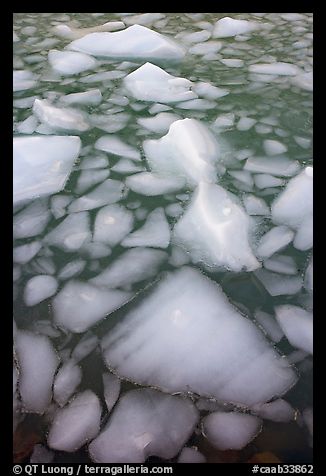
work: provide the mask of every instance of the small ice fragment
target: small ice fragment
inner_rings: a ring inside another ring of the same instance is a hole
[[[264,260],[264,267],[269,270],[278,273],[290,275],[294,275],[298,274],[298,268],[293,257],[289,256],[281,255],[274,254],[271,258]]]
[[[269,174],[255,174],[254,177],[254,181],[257,188],[262,189],[270,187],[276,187],[284,185],[284,180]]]
[[[310,353],[313,354],[313,318],[312,313],[306,311],[297,306],[291,305],[280,305],[275,307],[276,319],[284,332],[291,345],[295,347]]]
[[[88,212],[73,213],[69,215],[56,227],[47,234],[44,239],[44,243],[61,248],[62,249],[69,252],[76,251],[87,242],[91,240],[89,216]]]
[[[244,208],[245,206],[246,212],[250,215],[261,215],[266,216],[270,215],[270,210],[268,206],[264,200],[252,194],[246,194],[243,198]]]
[[[24,292],[24,301],[27,306],[33,306],[52,296],[56,293],[58,285],[57,280],[51,276],[43,275],[38,275],[40,276],[35,276],[28,281],[25,287]]]
[[[206,416],[203,420],[203,432],[212,445],[220,450],[227,450],[231,449],[235,450],[239,450],[243,448],[253,439],[254,439],[261,430],[262,424],[260,419],[251,415],[234,412],[230,412],[226,413],[222,412],[216,412]]]
[[[70,262],[65,265],[61,270],[58,275],[58,279],[65,280],[78,275],[82,272],[85,267],[86,263],[84,260],[80,259],[76,259],[76,260]]]
[[[162,248],[166,248],[169,244],[170,240],[170,228],[165,215],[164,210],[161,206],[149,214],[144,225],[126,237],[120,244],[125,247],[146,246]]]
[[[54,106],[48,101],[45,99],[41,100],[35,99],[33,107],[33,112],[42,123],[56,130],[85,132],[90,128],[89,124],[84,113],[72,108],[61,108]]]
[[[143,172],[127,178],[126,180],[126,184],[129,188],[135,192],[143,195],[150,196],[162,195],[168,193],[175,192],[181,189],[185,186],[185,180],[181,177],[162,177],[153,173],[147,172]]]
[[[122,240],[133,228],[134,219],[133,217],[133,213],[120,205],[113,204],[104,207],[100,209],[96,216],[94,227],[94,241],[103,243],[114,246]]]
[[[25,264],[31,260],[40,250],[42,246],[41,242],[39,241],[34,241],[34,242],[19,246],[15,247],[13,250],[13,262],[21,264]]]
[[[74,214],[77,212],[82,212],[86,210],[90,210],[101,207],[101,206],[118,202],[122,198],[124,190],[124,184],[117,180],[107,179],[90,192],[87,194],[73,201],[68,208],[68,212]]]
[[[107,411],[110,412],[115,404],[119,397],[121,384],[120,380],[114,374],[110,373],[103,373],[102,378],[103,379],[104,395],[105,402],[107,407]]]
[[[264,140],[263,145],[265,151],[267,155],[272,156],[278,155],[284,153],[288,150],[286,146],[280,142],[275,140]]]
[[[279,274],[268,271],[264,269],[259,269],[254,272],[255,275],[263,285],[271,296],[289,295],[293,295],[299,292],[302,287],[302,279],[298,276],[283,276]]]
[[[73,394],[80,383],[82,378],[82,372],[80,368],[73,359],[69,359],[60,367],[58,372],[54,380],[53,388],[53,392],[54,400],[62,407],[67,403],[69,399]]]
[[[178,458],[177,463],[205,463],[206,459],[204,455],[197,450],[193,448],[188,447],[184,447],[180,453],[179,457]]]
[[[249,33],[256,30],[260,25],[256,22],[235,19],[228,17],[224,17],[217,21],[214,26],[213,35],[214,38],[225,38],[243,34]]]
[[[48,60],[52,68],[57,72],[62,75],[73,75],[78,74],[84,71],[95,68],[97,66],[98,62],[92,57],[83,53],[68,51],[50,50],[48,54]]]
[[[140,153],[136,149],[122,141],[122,140],[115,136],[110,135],[106,135],[98,139],[95,144],[95,148],[112,154],[138,161],[141,160]]]
[[[257,255],[261,258],[268,258],[278,251],[282,249],[288,245],[293,239],[294,233],[291,229],[286,226],[276,226],[269,231],[265,234],[261,238],[256,251]]]
[[[257,310],[254,315],[256,321],[262,326],[264,330],[272,340],[276,343],[278,343],[282,338],[284,334],[274,317],[267,313],[263,311]]]

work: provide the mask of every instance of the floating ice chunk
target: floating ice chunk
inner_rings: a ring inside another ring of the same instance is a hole
[[[125,24],[130,25],[136,24],[145,25],[149,25],[156,21],[161,19],[165,17],[165,15],[160,13],[143,13],[145,14],[134,15],[124,18],[124,20]]]
[[[207,267],[215,269],[224,268],[238,272],[245,268],[251,271],[260,266],[251,249],[249,239],[249,228],[250,224],[249,217],[238,203],[235,197],[218,185],[201,182],[194,194],[187,210],[174,227],[173,236],[173,241],[188,251],[194,263],[203,262]]]
[[[91,169],[91,170],[95,169],[99,169],[108,167],[108,159],[105,157],[97,156],[99,157],[94,157],[88,158],[83,160],[79,168],[82,170],[87,170]]]
[[[38,96],[29,96],[31,97],[27,97],[16,99],[13,102],[13,106],[19,109],[24,109],[32,107],[34,102],[37,97]]]
[[[213,126],[217,128],[218,129],[225,129],[232,128],[234,124],[235,118],[235,117],[234,113],[226,113],[228,114],[223,114],[218,116],[216,120],[214,121]]]
[[[114,203],[118,201],[122,198],[124,190],[124,184],[120,181],[111,179],[107,179],[93,190],[87,194],[73,201],[70,205],[68,209],[68,213],[73,213],[98,208],[104,205],[110,204]]]
[[[313,354],[313,317],[312,313],[306,311],[297,306],[289,305],[280,305],[275,307],[276,319],[284,332],[291,345],[295,347],[310,353]]]
[[[69,215],[56,227],[45,236],[44,243],[61,248],[62,249],[69,252],[76,251],[80,248],[87,242],[91,240],[89,216],[87,212],[81,212],[79,213],[74,213]]]
[[[296,234],[293,244],[293,246],[297,249],[304,251],[309,249],[313,247],[313,217],[312,215],[304,219],[302,223],[299,227]]]
[[[298,268],[294,260],[291,256],[279,255],[274,254],[273,257],[268,259],[264,261],[264,267],[269,270],[278,273],[290,275],[296,275],[298,272]]]
[[[102,346],[105,363],[120,376],[141,384],[154,386],[170,393],[177,392],[194,392],[203,396],[215,398],[222,401],[238,402],[246,405],[267,401],[275,395],[281,395],[295,383],[296,377],[286,359],[276,353],[253,323],[241,315],[229,302],[219,286],[196,270],[189,267],[184,267],[179,270],[168,274],[154,289],[150,295],[135,308],[113,329],[103,338]]]
[[[171,106],[163,105],[165,104],[156,103],[155,104],[151,106],[148,110],[149,113],[151,114],[155,114],[163,111],[167,111],[172,109]]]
[[[78,131],[83,132],[89,129],[90,127],[86,119],[85,114],[80,111],[70,108],[60,108],[53,105],[45,99],[41,100],[39,99],[35,99],[33,107],[33,112],[42,123],[56,130],[73,131]]]
[[[305,273],[304,282],[304,286],[307,291],[312,292],[313,290],[313,256],[311,256],[307,267]]]
[[[127,144],[117,137],[115,136],[107,135],[98,139],[95,144],[95,148],[109,153],[127,158],[138,161],[141,160],[141,156],[139,152],[133,147]]]
[[[109,245],[114,246],[118,243],[132,230],[134,221],[133,213],[120,205],[109,205],[100,209],[97,214],[94,226],[94,242],[101,242]]]
[[[102,97],[101,91],[98,89],[93,89],[91,90],[79,93],[73,93],[60,97],[60,102],[65,104],[67,105],[72,104],[93,105],[97,105],[101,103],[103,98]]]
[[[75,362],[75,361],[69,358],[60,368],[54,380],[53,391],[54,400],[62,407],[67,403],[69,399],[73,394],[80,383],[82,378],[82,372],[79,366]]]
[[[193,43],[204,42],[208,40],[211,36],[211,32],[210,32],[206,30],[199,30],[201,31],[197,31],[186,34],[183,34],[181,38],[183,42],[190,44]]]
[[[282,338],[284,334],[282,330],[279,326],[274,317],[267,313],[263,311],[257,310],[254,316],[256,321],[262,326],[264,330],[267,334],[274,342],[278,343]]]
[[[280,62],[275,62],[273,63],[263,63],[250,65],[248,68],[249,71],[253,73],[265,74],[276,75],[295,76],[303,72],[295,65],[290,63]]]
[[[313,90],[313,73],[311,70],[310,72],[306,72],[304,73],[298,74],[292,78],[292,84],[306,91],[308,91],[312,92]]]
[[[267,174],[257,174],[255,175],[254,176],[254,181],[257,188],[262,189],[270,187],[276,187],[284,185],[284,180],[274,176]]]
[[[256,276],[266,289],[271,296],[290,295],[295,294],[299,292],[302,286],[302,278],[295,276],[282,276],[279,274],[268,271],[264,269],[261,269],[254,272]]]
[[[216,99],[220,98],[230,93],[229,92],[229,91],[212,85],[212,84],[205,82],[198,82],[193,85],[192,90],[200,96],[204,97],[204,98],[213,100]]]
[[[24,301],[27,306],[33,306],[52,296],[56,293],[58,285],[57,280],[51,276],[43,275],[38,275],[40,276],[35,276],[28,281],[25,287],[24,292]]]
[[[94,242],[90,242],[92,243],[88,243],[82,247],[81,252],[87,255],[89,258],[93,259],[102,258],[110,255],[111,253],[111,248],[108,246],[102,243]]]
[[[76,363],[80,361],[86,357],[97,347],[98,343],[98,338],[94,333],[93,335],[90,331],[83,335],[83,336],[72,352],[71,357]]]
[[[54,321],[60,327],[64,328],[72,332],[79,333],[83,332],[128,301],[130,293],[119,291],[114,291],[96,287],[94,285],[74,280],[70,280],[53,300]]]
[[[265,151],[267,155],[272,156],[278,155],[286,152],[287,151],[287,147],[283,144],[278,141],[274,140],[264,140],[263,145]]]
[[[196,55],[201,55],[214,54],[218,52],[222,47],[222,42],[214,41],[210,41],[203,43],[199,43],[189,48],[188,53]]]
[[[120,380],[114,375],[110,373],[103,373],[102,377],[103,381],[104,393],[104,397],[108,412],[110,412],[115,404],[119,397],[121,384]]]
[[[73,452],[77,450],[87,442],[93,439],[98,433],[100,429],[101,406],[98,397],[90,390],[87,390],[77,395],[75,399],[64,408],[58,410],[55,414],[47,439],[48,446],[54,449],[69,452]]]
[[[293,239],[294,233],[291,229],[286,226],[276,226],[263,235],[259,243],[256,251],[257,255],[261,258],[267,258],[271,256],[276,252],[282,249],[288,245]]]
[[[75,136],[63,136],[41,137],[30,136],[32,137],[15,137],[13,140],[13,197],[14,203],[24,200],[30,199],[45,195],[50,195],[63,189],[72,169],[74,162],[78,156],[81,144],[80,138]]]
[[[114,113],[112,109],[109,117],[108,114],[102,115],[94,115],[90,116],[90,120],[93,125],[98,128],[106,132],[113,133],[117,132],[123,129],[127,125],[130,115],[123,112],[118,112]]]
[[[294,139],[297,144],[301,147],[305,149],[308,149],[310,147],[311,143],[311,139],[303,137],[298,136],[294,136]]]
[[[52,397],[52,388],[53,378],[59,361],[54,349],[49,339],[44,336],[34,334],[28,331],[22,331],[18,330],[15,336],[14,343],[18,359],[20,372],[19,385],[19,390],[25,411],[42,414],[50,404]]]
[[[25,264],[33,258],[40,250],[42,246],[41,242],[39,241],[34,241],[34,242],[16,247],[13,250],[13,262],[21,264]]]
[[[216,22],[214,27],[213,34],[213,38],[221,38],[230,37],[243,34],[249,33],[259,28],[259,24],[257,22],[253,22],[245,20],[239,20],[228,17],[224,17]]]
[[[255,156],[247,159],[244,168],[244,170],[266,174],[273,174],[277,176],[284,176],[289,177],[295,175],[298,171],[300,167],[298,161],[291,160],[284,156],[265,157],[261,157]]]
[[[21,91],[29,89],[32,89],[37,84],[36,77],[32,72],[25,70],[15,70],[17,71],[13,71],[13,92]]]
[[[82,272],[85,267],[86,263],[85,261],[81,259],[77,259],[68,263],[63,267],[58,275],[58,279],[65,280],[78,275]]]
[[[145,246],[163,248],[167,248],[170,242],[170,228],[165,216],[164,209],[160,207],[151,212],[148,216],[144,225],[126,237],[121,243],[122,246],[127,247],[141,247]]]
[[[178,203],[173,203],[165,207],[165,211],[167,216],[176,217],[176,218],[180,216],[183,212],[183,207]]]
[[[253,183],[253,179],[251,174],[248,172],[243,170],[239,171],[238,170],[236,171],[230,171],[228,172],[231,176],[236,178],[239,181],[243,183],[249,185],[247,186],[252,187]]]
[[[177,463],[205,463],[206,459],[204,455],[197,450],[193,448],[188,447],[184,447],[181,452],[178,458]]]
[[[52,68],[57,72],[62,75],[71,75],[78,74],[84,71],[95,68],[97,66],[98,62],[92,57],[83,53],[68,51],[50,50],[48,54],[48,60]]]
[[[301,173],[289,181],[285,189],[274,201],[271,208],[273,222],[277,224],[284,224],[296,229],[308,218],[312,216],[313,210],[313,167],[306,167]]]
[[[153,132],[158,133],[167,133],[171,124],[177,120],[180,120],[180,116],[170,113],[165,112],[161,112],[152,118],[139,118],[137,121],[138,124]]]
[[[179,176],[184,177],[189,185],[196,186],[200,180],[206,180],[211,182],[216,180],[216,172],[215,163],[219,160],[220,156],[219,146],[213,134],[201,123],[194,119],[185,119],[171,123],[168,134],[157,140],[146,140],[143,144],[144,151],[152,171],[159,174],[169,176]]]
[[[166,103],[171,103],[190,99],[197,98],[197,94],[190,90],[192,83],[187,79],[174,77],[159,67],[148,62],[143,65],[125,77],[123,81],[124,85],[129,93],[138,100]]]
[[[92,278],[89,282],[96,285],[105,286],[109,288],[123,288],[135,283],[149,278],[155,276],[162,262],[167,258],[167,254],[161,250],[157,250],[144,248],[135,248],[127,251],[120,256],[96,277]]]
[[[142,463],[150,456],[154,455],[164,459],[171,459],[178,453],[191,435],[198,420],[198,413],[191,400],[164,394],[152,389],[141,389],[126,392],[119,401],[109,421],[100,434],[89,446],[89,452],[92,460],[98,463],[114,463],[118,461],[125,463]]]
[[[203,430],[204,434],[208,439],[212,445],[220,450],[229,450],[227,449],[239,450],[243,448],[253,439],[254,439],[261,430],[262,424],[260,419],[251,415],[234,412],[225,413],[223,412],[216,412],[206,416],[203,420]]]
[[[242,67],[244,63],[243,60],[239,59],[235,59],[231,58],[233,59],[220,59],[220,62],[226,66],[231,67]]]
[[[68,195],[56,195],[51,198],[51,211],[53,215],[56,219],[60,218],[67,214],[66,209],[66,208],[72,200],[73,197]]]
[[[142,166],[135,164],[133,160],[127,159],[121,159],[112,167],[111,168],[112,171],[121,174],[128,174],[132,173],[141,172],[145,170]]]
[[[250,129],[257,121],[255,119],[248,117],[241,117],[238,123],[237,124],[237,129],[240,131],[246,131]]]
[[[179,267],[189,263],[190,259],[189,254],[184,251],[183,249],[176,246],[173,246],[169,262],[172,266]]]
[[[30,462],[31,464],[50,463],[53,461],[55,454],[53,451],[49,450],[44,446],[41,444],[36,444],[33,449],[33,452],[30,458]]]
[[[251,407],[251,411],[258,416],[264,419],[271,420],[277,422],[289,422],[294,420],[295,415],[295,411],[289,403],[282,399],[278,399],[271,402],[266,403],[262,404],[257,404]]]
[[[74,28],[69,26],[65,24],[61,24],[57,25],[53,28],[54,33],[62,37],[69,39],[74,39],[81,38],[90,33],[100,31],[108,31],[106,32],[112,31],[119,30],[125,27],[124,23],[120,21],[112,21],[104,24],[93,27],[87,28]]]
[[[284,13],[280,14],[280,17],[285,20],[290,21],[296,21],[305,20],[305,16],[303,14],[297,13]]]
[[[31,115],[26,119],[18,124],[16,128],[16,130],[18,133],[25,134],[32,134],[35,130],[38,124],[38,121],[35,116]]]
[[[266,203],[263,199],[251,194],[248,194],[244,196],[243,201],[246,212],[250,215],[270,215],[270,211],[269,208]]]
[[[138,58],[162,60],[181,60],[185,55],[185,50],[169,38],[164,36],[141,25],[134,25],[122,31],[111,33],[91,33],[78,40],[74,41],[68,45],[68,49],[87,53],[96,56],[118,58]]]
[[[97,183],[102,182],[106,179],[107,179],[110,174],[110,170],[86,170],[82,172],[78,178],[76,188],[76,192],[80,194],[84,192],[89,189],[92,185],[99,184]]]
[[[126,184],[129,188],[135,192],[143,195],[150,196],[162,195],[168,193],[175,192],[181,189],[185,186],[185,179],[181,177],[162,177],[158,175],[148,172],[143,172],[127,178],[126,180]]]
[[[177,107],[181,109],[192,110],[202,110],[213,109],[216,107],[216,103],[210,100],[202,99],[192,99],[182,102],[178,103]]]

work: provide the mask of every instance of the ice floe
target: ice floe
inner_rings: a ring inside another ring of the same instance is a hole
[[[81,368],[77,365],[73,359],[68,359],[60,368],[54,380],[53,389],[53,397],[56,402],[62,407],[66,404],[75,391],[82,379],[82,373]]]
[[[69,252],[76,251],[87,242],[91,241],[91,235],[89,217],[88,212],[84,212],[74,213],[69,215],[56,227],[47,234],[44,239],[44,243],[49,245],[58,247]]]
[[[201,182],[194,193],[190,203],[184,214],[175,225],[173,232],[173,241],[188,251],[194,263],[201,262],[213,269],[225,268],[234,271],[240,271],[244,269],[253,270],[260,266],[252,251],[250,241],[250,219],[235,197],[219,185]]]
[[[27,306],[33,306],[52,296],[56,293],[58,285],[57,281],[54,277],[45,275],[38,275],[40,276],[35,276],[28,281],[25,287],[24,292],[24,301]]]
[[[181,189],[185,186],[185,180],[181,177],[164,177],[148,172],[143,172],[126,178],[126,185],[132,190],[142,195],[151,196],[161,195],[168,193],[175,192]]]
[[[167,275],[144,301],[127,314],[125,318],[102,339],[103,354],[106,364],[120,376],[141,384],[154,386],[170,393],[177,392],[193,392],[206,397],[214,397],[218,400],[236,402],[247,405],[267,401],[275,395],[282,395],[296,382],[297,378],[287,361],[269,345],[263,335],[252,322],[244,317],[232,306],[219,286],[205,277],[197,270],[188,267],[184,267]]]
[[[130,293],[121,291],[104,289],[85,282],[74,280],[70,280],[56,296],[52,301],[55,324],[72,332],[79,333],[83,332],[128,301],[130,297]]]
[[[172,103],[190,99],[197,98],[197,94],[191,91],[192,82],[183,78],[178,78],[171,75],[164,70],[157,66],[148,62],[124,78],[123,82],[128,92],[134,97],[139,100],[166,103]]]
[[[163,207],[159,207],[149,214],[144,225],[126,237],[121,243],[121,245],[126,247],[145,246],[163,248],[167,248],[170,242],[170,228],[165,215]]]
[[[96,60],[92,57],[83,53],[68,51],[50,50],[48,54],[48,60],[52,68],[57,72],[62,75],[74,75],[80,73],[89,69],[94,69],[98,64]]]
[[[96,216],[94,227],[94,240],[103,243],[114,246],[118,243],[132,230],[134,221],[133,213],[122,206],[114,204],[115,205],[109,205],[100,209]]]
[[[72,131],[77,131],[82,132],[87,131],[90,127],[85,114],[82,112],[72,108],[62,108],[54,106],[46,99],[41,100],[39,99],[35,99],[33,107],[33,112],[36,116],[43,124],[52,128],[55,130]]]
[[[101,57],[124,58],[136,58],[163,60],[179,60],[183,58],[185,54],[184,49],[171,39],[146,27],[137,24],[127,28],[124,30],[112,33],[103,32],[99,33],[92,33],[85,36],[70,43],[67,48],[71,50],[78,51]]]
[[[111,179],[107,179],[89,193],[75,200],[69,205],[68,210],[69,213],[74,213],[83,211],[90,210],[101,207],[105,205],[110,204],[117,202],[122,198],[124,190],[124,184],[120,181]]]
[[[312,313],[306,311],[297,306],[284,304],[275,307],[276,318],[290,343],[295,347],[310,353],[311,355],[313,352],[313,318]]]
[[[80,152],[81,142],[79,137],[73,136],[63,136],[41,137],[31,136],[29,137],[14,137],[13,142],[13,197],[14,203],[24,200],[30,199],[59,192],[63,189],[70,174],[74,163]]]
[[[97,463],[112,463],[117,461],[127,463],[143,463],[149,456],[154,455],[166,459],[171,459],[178,453],[191,435],[198,420],[198,413],[195,407],[189,399],[185,399],[175,396],[167,395],[151,389],[141,389],[127,392],[121,398],[107,424],[99,435],[89,446],[89,452],[93,461]]]
[[[144,151],[148,162],[153,172],[165,176],[177,176],[184,177],[190,186],[196,186],[200,180],[205,180],[211,182],[216,180],[217,171],[215,165],[220,158],[220,152],[218,142],[206,126],[197,120],[193,119],[186,119],[172,122],[168,134],[158,140],[146,140],[143,144]]]

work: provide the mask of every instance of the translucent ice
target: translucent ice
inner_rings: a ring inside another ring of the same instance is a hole
[[[88,212],[81,212],[68,215],[61,223],[47,234],[43,241],[47,244],[58,247],[66,251],[70,252],[78,250],[82,245],[91,240],[91,236],[89,218]]]
[[[126,237],[121,243],[122,246],[129,247],[142,246],[140,247],[146,246],[162,248],[167,248],[170,241],[170,228],[165,216],[164,209],[160,207],[149,214],[144,225]]]
[[[160,250],[149,249],[140,247],[126,251],[126,252],[121,255],[97,276],[91,279],[90,282],[98,285],[102,285],[111,288],[123,288],[142,280],[150,278],[156,274],[160,265],[167,257],[166,253]]]
[[[89,129],[90,127],[87,121],[85,114],[73,108],[61,108],[54,106],[46,99],[41,100],[39,99],[35,99],[33,107],[33,112],[42,123],[56,130],[71,131],[76,131],[83,132]]]
[[[311,355],[313,352],[313,318],[312,313],[306,311],[297,306],[291,305],[280,305],[275,307],[276,319],[283,330],[290,343],[295,347],[310,353]]]
[[[53,391],[54,400],[62,407],[67,403],[69,399],[73,394],[80,383],[82,378],[82,373],[81,368],[77,365],[73,359],[68,359],[60,368],[54,380]]]
[[[128,301],[130,293],[120,291],[104,289],[87,283],[74,280],[70,280],[57,295],[53,301],[54,320],[57,325],[72,332],[79,333],[83,332]]]
[[[175,192],[181,189],[185,186],[185,180],[181,177],[162,177],[153,173],[147,172],[144,172],[131,176],[126,179],[126,184],[129,188],[135,192],[143,195],[150,196],[162,195],[168,193]]]
[[[288,422],[294,420],[295,412],[293,408],[289,403],[282,399],[278,399],[271,402],[266,403],[262,404],[257,404],[251,407],[251,411],[255,414],[264,419],[272,420],[276,422]]]
[[[13,250],[13,262],[21,264],[25,264],[33,258],[40,250],[42,246],[41,242],[37,241],[35,241],[30,243],[16,247]]]
[[[46,299],[52,296],[56,293],[58,285],[57,280],[51,276],[43,275],[38,275],[40,276],[35,276],[28,281],[25,287],[24,292],[24,301],[27,306],[33,306]]]
[[[256,251],[257,255],[262,258],[267,258],[271,256],[276,252],[282,249],[288,245],[293,239],[294,233],[291,229],[286,226],[275,226],[265,234],[261,238]]]
[[[170,393],[177,392],[194,392],[205,397],[214,397],[219,400],[242,403],[247,405],[267,401],[275,395],[282,395],[296,382],[297,378],[285,358],[276,353],[253,323],[238,312],[230,303],[219,286],[196,270],[188,267],[184,267],[179,270],[168,274],[140,304],[126,315],[103,339],[102,344],[103,353],[106,364],[120,376],[141,384],[154,386]]]
[[[141,160],[140,152],[133,147],[127,144],[117,137],[111,135],[107,135],[98,139],[95,144],[95,148],[109,153],[131,159],[136,161]]]
[[[134,97],[139,100],[166,103],[176,102],[196,98],[198,96],[191,90],[192,82],[186,79],[174,77],[159,67],[148,62],[124,78],[123,82],[128,92]]]
[[[70,205],[68,209],[69,213],[74,213],[101,207],[101,206],[114,203],[120,200],[123,196],[124,184],[120,181],[111,179],[107,179],[89,193],[73,201]]]
[[[102,376],[104,391],[104,396],[108,412],[110,412],[115,404],[119,397],[121,384],[120,380],[113,374],[107,372],[102,375]]]
[[[72,75],[80,73],[89,69],[95,68],[98,62],[92,57],[83,53],[68,51],[50,50],[48,54],[48,60],[52,68],[56,71],[62,75]]]
[[[132,463],[143,463],[148,456],[155,455],[164,459],[171,459],[177,454],[193,432],[198,419],[198,412],[190,400],[165,394],[151,389],[142,389],[126,392],[119,401],[110,419],[100,434],[89,446],[89,452],[92,460],[98,463]]]
[[[235,197],[220,186],[201,182],[196,190],[186,211],[176,224],[173,231],[173,241],[185,249],[190,253],[193,262],[202,262],[210,268],[224,268],[234,271],[241,271],[242,269],[253,270],[260,266],[251,249],[249,237],[250,219]]]
[[[109,205],[100,209],[96,216],[94,227],[94,241],[102,242],[111,246],[114,246],[118,243],[132,230],[134,221],[133,213],[120,205],[112,204],[114,205]]]
[[[164,176],[179,176],[184,177],[190,186],[196,186],[200,180],[204,180],[212,182],[216,180],[216,173],[215,163],[219,160],[220,156],[219,146],[213,134],[201,123],[194,119],[186,119],[172,122],[168,134],[158,140],[147,140],[142,144],[149,164],[153,172],[157,173]]]
[[[42,413],[46,410],[52,399],[52,385],[55,372],[59,362],[57,355],[50,341],[47,337],[35,334],[28,331],[22,331],[18,330],[15,336],[14,343],[18,359],[20,372],[19,385],[19,390],[25,410],[29,412],[38,413]]]
[[[299,169],[299,164],[297,161],[291,160],[284,156],[264,157],[260,157],[251,157],[247,159],[245,164],[244,169],[252,172],[256,172],[264,174],[273,174],[279,176],[285,176],[287,177],[295,175]]]
[[[73,104],[92,105],[97,105],[101,103],[102,101],[102,95],[100,90],[98,89],[93,89],[84,92],[67,94],[68,95],[63,96],[60,98],[60,102],[67,105]]]
[[[13,139],[13,197],[14,203],[24,200],[34,198],[45,195],[50,195],[63,189],[72,169],[74,162],[78,156],[81,144],[80,138],[75,136],[62,136],[40,137],[33,136],[29,137],[17,137]]]
[[[164,60],[179,60],[183,58],[185,54],[185,50],[172,40],[150,29],[140,25],[134,25],[124,30],[112,33],[102,32],[104,33],[92,33],[87,35],[80,39],[74,41],[68,45],[68,49],[82,52],[97,56],[101,56],[116,58],[138,58]]]
[[[93,439],[98,434],[100,427],[101,407],[98,397],[90,390],[87,390],[77,395],[74,400],[65,407],[59,410],[55,413],[53,421],[48,434],[47,441],[49,447],[60,451],[73,452],[77,450],[88,441]]]
[[[234,412],[225,413],[223,412],[216,412],[206,416],[203,420],[203,429],[204,433],[208,439],[214,446],[220,450],[229,450],[227,449],[239,450],[245,447],[251,440],[255,438],[260,431],[262,425],[260,419],[251,415]]]

